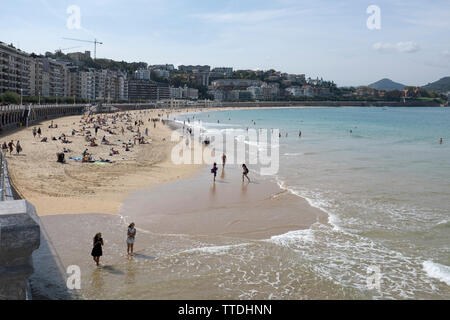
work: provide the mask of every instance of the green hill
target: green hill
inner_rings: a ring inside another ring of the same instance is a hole
[[[369,85],[370,88],[378,90],[403,90],[405,86],[405,85],[398,83],[386,78],[385,78]]]
[[[441,78],[441,79],[423,86],[423,88],[430,91],[434,91],[444,93],[446,93],[450,91],[450,77],[443,77],[445,78]]]

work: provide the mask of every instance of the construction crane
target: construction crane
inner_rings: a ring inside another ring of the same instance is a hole
[[[81,46],[75,46],[77,47],[62,48],[63,49],[59,48],[58,50],[55,51],[59,51],[62,52],[68,50],[79,48],[83,47]]]
[[[62,38],[66,40],[67,40],[83,42],[92,43],[94,44],[94,60],[96,60],[96,52],[97,44],[104,44],[101,42],[97,41],[97,39],[94,39],[94,41],[85,40],[69,38]]]

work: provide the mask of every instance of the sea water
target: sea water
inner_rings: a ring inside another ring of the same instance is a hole
[[[329,218],[329,224],[316,223],[308,230],[296,230],[261,241],[249,243],[197,248],[198,258],[205,264],[213,255],[224,257],[216,266],[218,274],[215,279],[217,285],[234,293],[235,298],[278,298],[411,299],[450,299],[450,109],[429,107],[399,108],[306,108],[250,109],[195,113],[174,116],[180,122],[189,120],[194,124],[200,122],[205,134],[212,129],[238,128],[243,129],[279,129],[281,134],[279,142],[280,170],[267,178],[276,182],[281,188],[306,199],[312,205],[326,212]]]

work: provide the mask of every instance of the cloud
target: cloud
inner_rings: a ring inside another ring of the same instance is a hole
[[[277,19],[284,18],[288,16],[292,16],[304,14],[308,10],[288,9],[277,9],[275,10],[263,10],[243,12],[221,13],[214,13],[198,14],[190,15],[194,18],[199,18],[205,20],[209,22],[232,23],[241,22],[239,23],[248,22],[257,22]]]
[[[408,41],[404,42],[391,43],[387,42],[378,42],[376,43],[372,46],[374,50],[381,52],[391,52],[410,53],[414,53],[419,51],[420,50],[420,46],[416,43],[411,41]]]
[[[442,52],[442,55],[447,58],[450,58],[450,50],[446,50]]]

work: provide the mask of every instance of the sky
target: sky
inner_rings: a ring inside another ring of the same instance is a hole
[[[308,77],[334,81],[340,86],[353,86],[366,85],[386,77],[406,85],[423,85],[450,75],[450,0],[337,1],[333,0],[89,0],[1,0],[0,13],[0,41],[13,44],[26,52],[43,53],[63,48],[67,52],[93,50],[93,44],[64,40],[63,37],[90,40],[98,39],[104,43],[97,48],[97,57],[118,60],[146,62],[150,64],[207,64],[213,67],[232,67],[236,69],[275,69],[283,72],[304,74]],[[366,13],[370,5],[378,6],[380,19],[373,20],[373,11]],[[367,23],[368,18],[372,23],[379,21],[379,28],[368,28]],[[79,9],[81,19],[76,19],[76,11],[67,11],[74,6]]]

